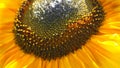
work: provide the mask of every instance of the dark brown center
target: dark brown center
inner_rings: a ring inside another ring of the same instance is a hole
[[[23,51],[28,54],[34,54],[35,56],[43,58],[45,60],[49,60],[53,59],[60,58],[69,54],[70,53],[72,53],[78,49],[80,49],[87,41],[93,35],[97,33],[98,32],[98,28],[100,27],[102,22],[104,19],[104,12],[102,7],[98,0],[94,0],[30,0],[23,2],[22,6],[21,6],[17,17],[15,21],[15,27],[14,31],[15,37],[16,42]]]

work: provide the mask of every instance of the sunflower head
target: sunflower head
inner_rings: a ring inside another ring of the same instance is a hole
[[[64,0],[13,0],[15,1],[9,0],[0,0],[0,68],[119,68],[120,59],[120,19],[119,21],[120,15],[120,1],[118,0]]]
[[[25,53],[31,53],[35,55],[36,56],[41,57],[44,59],[54,59],[59,58],[77,50],[77,49],[81,48],[82,44],[83,46],[89,38],[98,31],[98,27],[100,27],[102,20],[103,22],[104,17],[104,13],[103,9],[101,5],[98,1],[94,0],[95,1],[86,0],[78,1],[80,0],[75,1],[75,0],[70,1],[68,0],[63,1],[61,0],[54,0],[56,1],[51,0],[49,1],[34,0],[30,1],[24,1],[21,7],[20,8],[18,15],[15,22],[15,26],[14,33],[16,38],[16,42],[21,48]]]

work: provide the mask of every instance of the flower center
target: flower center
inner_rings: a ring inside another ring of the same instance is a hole
[[[64,56],[70,54],[68,53],[72,53],[78,49],[80,49],[87,41],[90,37],[98,32],[98,28],[100,27],[102,22],[104,19],[104,12],[102,7],[98,1],[96,0],[27,0],[26,2],[25,0],[19,10],[17,17],[15,20],[15,26],[14,30],[15,38],[16,42],[23,51],[28,54],[32,54],[38,57],[40,57],[46,60],[49,60],[63,57]]]

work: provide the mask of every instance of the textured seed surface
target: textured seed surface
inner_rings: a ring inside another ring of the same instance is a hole
[[[14,30],[15,38],[16,42],[23,51],[28,54],[32,54],[36,56],[36,57],[40,57],[44,59],[45,60],[49,60],[53,59],[60,58],[69,54],[72,53],[78,49],[81,49],[83,45],[87,42],[87,40],[91,38],[91,36],[97,33],[98,32],[98,28],[100,27],[102,22],[104,19],[104,12],[101,5],[98,0],[27,0],[26,2],[25,0],[19,10],[17,17],[15,20],[15,26]]]

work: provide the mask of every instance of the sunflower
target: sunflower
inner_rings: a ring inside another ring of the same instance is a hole
[[[0,68],[119,68],[120,66],[120,33],[120,1],[118,0],[80,0],[66,0],[62,2],[62,0],[49,1],[45,0],[0,0]]]

